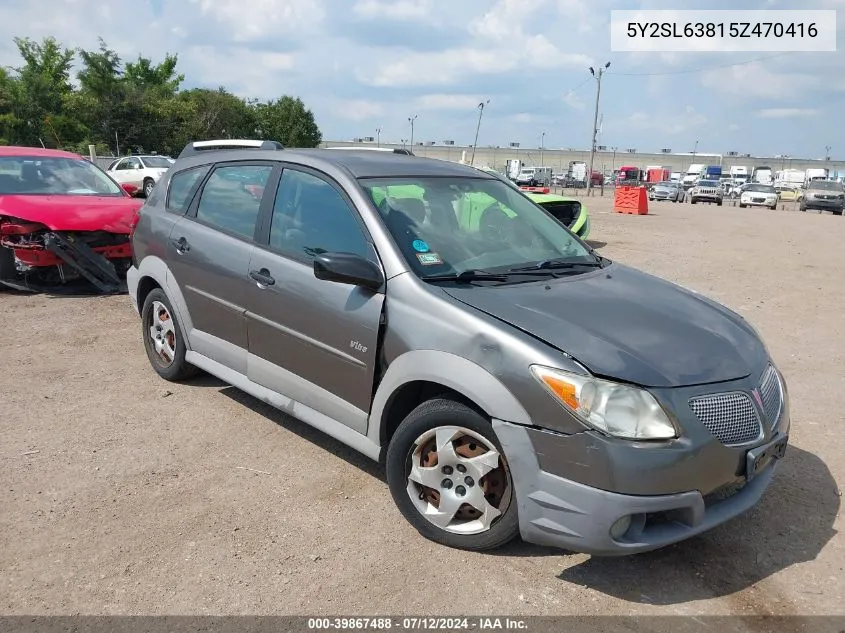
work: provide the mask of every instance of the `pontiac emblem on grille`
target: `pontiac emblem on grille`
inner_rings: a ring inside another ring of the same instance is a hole
[[[754,397],[754,398],[761,409],[764,409],[764,407],[761,396],[758,389],[754,388],[751,393]]]

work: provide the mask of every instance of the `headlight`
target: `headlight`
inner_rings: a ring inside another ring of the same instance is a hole
[[[620,438],[638,440],[670,439],[677,437],[677,431],[660,405],[650,393],[640,388],[533,364],[531,372],[549,392],[586,424],[603,433]]]

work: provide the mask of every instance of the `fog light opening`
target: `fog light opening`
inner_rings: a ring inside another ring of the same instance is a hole
[[[630,515],[626,515],[616,520],[610,529],[610,536],[615,540],[619,540],[627,533],[631,526],[632,520]]]

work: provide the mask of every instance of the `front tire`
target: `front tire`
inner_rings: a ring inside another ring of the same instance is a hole
[[[693,197],[693,198],[690,199],[690,203],[694,205],[697,203],[697,199]]]
[[[184,359],[187,349],[181,327],[174,315],[174,310],[165,292],[159,288],[155,288],[146,296],[141,313],[142,333],[145,349],[152,367],[163,379],[174,382],[189,378],[197,374],[199,370]]]
[[[418,405],[399,425],[389,444],[386,457],[386,474],[392,497],[404,517],[424,537],[449,547],[478,551],[497,548],[512,540],[519,532],[516,500],[510,470],[500,444],[488,420],[468,406],[450,399],[434,399]]]

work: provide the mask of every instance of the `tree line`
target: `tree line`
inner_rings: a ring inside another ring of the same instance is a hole
[[[87,154],[89,145],[94,144],[98,155],[136,152],[175,155],[190,141],[218,138],[263,138],[276,140],[289,147],[315,147],[323,140],[313,114],[299,98],[287,95],[265,101],[239,98],[222,87],[215,90],[206,88],[182,89],[185,76],[177,72],[177,55],[168,53],[160,64],[140,55],[135,61],[125,61],[100,38],[98,50],[69,49],[51,36],[40,41],[24,38],[13,39],[22,59],[19,67],[0,68],[0,145],[44,146]],[[77,61],[76,84],[72,83],[72,71]]]

